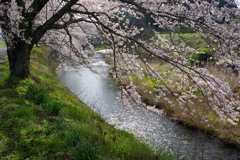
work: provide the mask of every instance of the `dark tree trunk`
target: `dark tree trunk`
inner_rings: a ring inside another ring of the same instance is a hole
[[[9,63],[10,69],[10,78],[16,77],[17,78],[23,79],[27,78],[30,74],[30,54],[33,47],[31,44],[23,43],[25,42],[20,42],[19,44],[15,44],[12,46],[8,46],[7,49],[8,47],[7,51]]]
[[[10,69],[10,78],[17,77],[15,78],[23,79],[27,78],[30,74],[30,55],[34,44],[37,44],[42,37],[48,30],[52,29],[53,25],[64,16],[67,12],[71,11],[72,6],[76,4],[79,0],[71,0],[65,3],[61,9],[45,22],[41,25],[36,28],[33,27],[34,19],[38,16],[41,11],[49,2],[49,0],[34,0],[31,5],[31,9],[34,11],[27,12],[25,8],[27,8],[23,0],[17,0],[16,3],[21,9],[22,13],[19,15],[23,16],[23,20],[19,23],[15,23],[19,26],[13,27],[15,28],[12,32],[12,21],[8,14],[10,12],[6,11],[11,8],[3,7],[1,8],[1,12],[3,12],[4,16],[2,14],[0,17],[1,22],[4,21],[0,25],[1,31],[2,29],[3,36],[7,45],[7,51]],[[6,4],[10,3],[12,0],[1,0],[1,3]],[[65,28],[65,26],[60,25],[61,27],[57,29]],[[29,45],[25,40],[31,41]],[[6,5],[9,6],[11,5]]]

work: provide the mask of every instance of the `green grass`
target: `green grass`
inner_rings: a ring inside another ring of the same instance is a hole
[[[73,95],[62,85],[54,78],[49,70],[44,64],[49,50],[46,48],[38,47],[33,50],[31,58],[31,76],[24,80],[18,80],[9,82],[8,79],[9,72],[7,59],[0,67],[3,72],[0,76],[0,160],[17,159],[49,159],[64,160],[68,159],[85,160],[96,160],[100,159],[105,160],[112,160],[116,159],[127,160],[149,160],[156,159],[167,160],[174,159],[174,156],[161,150],[154,152],[150,146],[137,140],[133,135],[125,131],[115,129],[114,127],[106,123],[104,119],[83,104],[77,97]]]
[[[0,40],[0,47],[6,47],[6,46],[5,42]]]
[[[93,50],[97,51],[106,49],[110,49],[111,48],[107,45],[105,44],[100,47]]]

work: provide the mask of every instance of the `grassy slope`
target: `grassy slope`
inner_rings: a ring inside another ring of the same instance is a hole
[[[38,47],[33,49],[31,60],[31,71],[32,75],[30,78],[13,83],[6,83],[9,72],[8,63],[0,64],[0,68],[4,71],[0,78],[0,159],[4,160],[11,159],[83,159],[132,159],[173,159],[173,157],[163,153],[161,156],[153,152],[148,145],[142,143],[134,138],[134,136],[124,131],[118,130],[105,122],[106,121],[83,104],[52,76],[45,64],[45,59],[47,55],[48,49]],[[57,111],[51,110],[51,107],[57,106]]]

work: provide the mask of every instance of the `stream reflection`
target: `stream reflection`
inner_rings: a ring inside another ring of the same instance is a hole
[[[102,57],[98,55],[97,60],[93,65],[102,70],[105,77],[99,75],[84,67],[66,67],[59,69],[58,78],[61,82],[63,84],[82,101],[92,109],[106,119],[108,123],[113,125],[117,128],[126,130],[132,133],[136,136],[152,144],[155,149],[162,145],[166,149],[178,154],[181,159],[189,158],[187,159],[216,160],[240,160],[240,151],[234,148],[224,146],[218,139],[209,137],[203,133],[189,129],[172,121],[164,116],[160,116],[156,114],[147,112],[147,113],[142,109],[134,108],[135,114],[132,114],[124,108],[122,104],[116,99],[119,88],[111,80],[107,78],[109,70]]]

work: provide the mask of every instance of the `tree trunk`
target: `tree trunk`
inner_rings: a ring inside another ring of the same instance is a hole
[[[8,56],[10,71],[10,78],[16,77],[15,78],[23,79],[27,78],[30,74],[30,54],[33,47],[31,44],[26,44],[28,43],[20,42],[22,43],[15,44],[11,46],[8,46],[7,52]]]

